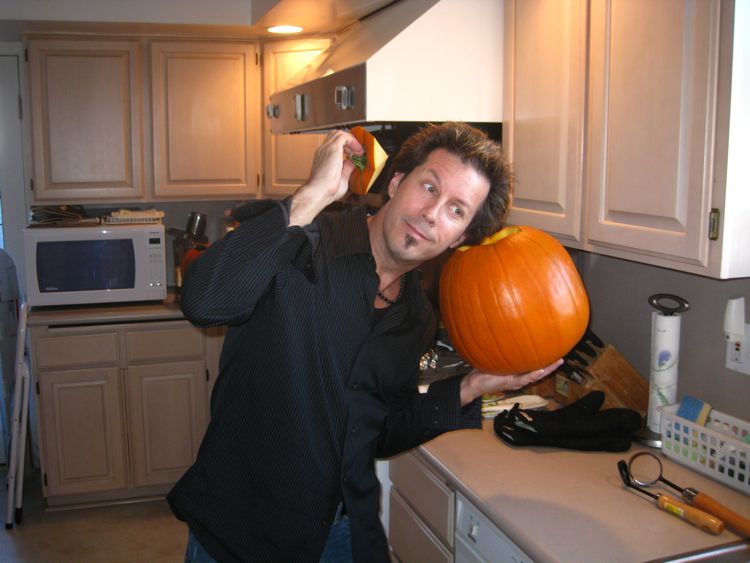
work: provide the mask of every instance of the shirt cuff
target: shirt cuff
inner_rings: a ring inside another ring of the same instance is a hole
[[[472,429],[481,428],[481,396],[463,407],[460,403],[460,387],[463,374],[433,382],[429,387],[423,401],[421,414],[423,424],[429,428],[442,431],[464,429]]]

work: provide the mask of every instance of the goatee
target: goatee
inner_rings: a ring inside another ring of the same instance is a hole
[[[417,242],[415,238],[411,235],[407,233],[404,237],[404,249],[408,249],[417,244]]]

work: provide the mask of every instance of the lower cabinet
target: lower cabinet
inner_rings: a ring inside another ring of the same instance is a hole
[[[205,403],[206,388],[205,365],[203,361],[133,366],[127,369],[127,411],[130,434],[130,449],[133,472],[133,485],[138,486],[173,484],[193,462],[205,430],[207,422]]]
[[[30,327],[33,376],[37,384],[40,445],[44,492],[50,506],[160,495],[165,493],[194,460],[208,421],[208,391],[214,367],[207,362],[205,333],[184,321],[164,321],[113,325],[53,326]]]
[[[396,560],[402,563],[437,562],[453,562],[455,494],[447,485],[445,481],[412,453],[407,453],[390,460],[389,470],[392,485],[390,496],[389,521],[389,540],[392,552]]]
[[[48,497],[124,489],[127,481],[126,462],[126,438],[121,401],[121,372],[117,367],[52,371],[41,374],[39,382],[40,425],[42,445],[43,475]]]

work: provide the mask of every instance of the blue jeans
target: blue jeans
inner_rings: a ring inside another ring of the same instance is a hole
[[[352,563],[351,531],[348,516],[344,515],[336,518],[330,530],[329,535],[320,562],[323,563]],[[191,531],[189,535],[185,559],[185,563],[218,563],[202,546]]]
[[[331,527],[320,563],[352,563],[352,558],[351,530],[348,515],[343,515],[335,519]]]
[[[199,542],[192,532],[190,530],[185,559],[185,563],[219,563],[213,558],[212,558]]]

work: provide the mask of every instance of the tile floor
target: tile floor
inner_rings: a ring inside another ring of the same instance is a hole
[[[30,473],[25,479],[22,523],[7,531],[4,527],[6,508],[6,471],[4,466],[0,471],[0,495],[3,526],[0,530],[0,563],[179,563],[183,562],[187,537],[187,527],[174,518],[165,500],[132,504],[61,511],[45,511],[38,471]]]

